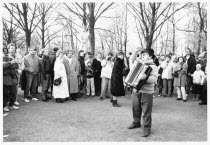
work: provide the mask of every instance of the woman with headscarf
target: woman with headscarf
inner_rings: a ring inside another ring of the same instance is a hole
[[[59,50],[56,55],[56,59],[54,67],[54,80],[57,80],[55,79],[61,78],[61,84],[59,85],[54,85],[53,88],[53,95],[56,100],[57,103],[63,103],[65,98],[69,97],[69,92],[68,88],[67,77],[65,67],[63,62],[63,58],[64,56],[63,51]]]

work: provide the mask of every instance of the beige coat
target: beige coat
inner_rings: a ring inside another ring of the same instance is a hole
[[[70,81],[70,86],[69,91],[70,89],[70,94],[74,93],[78,93],[79,89],[78,91],[78,77],[77,77],[79,73],[79,63],[76,57],[74,55],[71,59],[71,62],[69,58],[70,70],[70,75],[69,73],[68,78]]]

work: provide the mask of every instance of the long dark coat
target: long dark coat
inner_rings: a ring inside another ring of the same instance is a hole
[[[116,58],[116,60],[115,60],[112,72],[111,79],[111,93],[112,95],[117,97],[124,96],[125,94],[123,80],[123,68],[124,60],[120,59],[121,58]]]

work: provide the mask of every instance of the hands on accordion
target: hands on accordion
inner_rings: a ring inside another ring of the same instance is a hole
[[[130,70],[130,71],[126,78],[124,82],[126,83],[124,84],[134,87],[138,92],[144,84],[148,79],[152,70],[152,68],[148,65],[143,64],[139,62],[135,62],[132,70]],[[141,79],[144,74],[146,74],[146,78],[142,80],[143,79]]]

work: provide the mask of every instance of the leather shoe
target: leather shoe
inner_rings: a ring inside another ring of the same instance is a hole
[[[142,137],[148,137],[150,134],[150,129],[144,129],[142,135]]]
[[[73,98],[70,100],[77,101],[77,99]]]
[[[47,102],[49,101],[45,98],[43,98],[42,101]]]
[[[201,102],[197,104],[201,105],[207,105],[207,103],[203,102]]]
[[[100,100],[103,101],[105,99],[102,97],[100,97]]]
[[[134,122],[127,128],[130,129],[140,128],[141,126],[139,122],[138,123]]]

